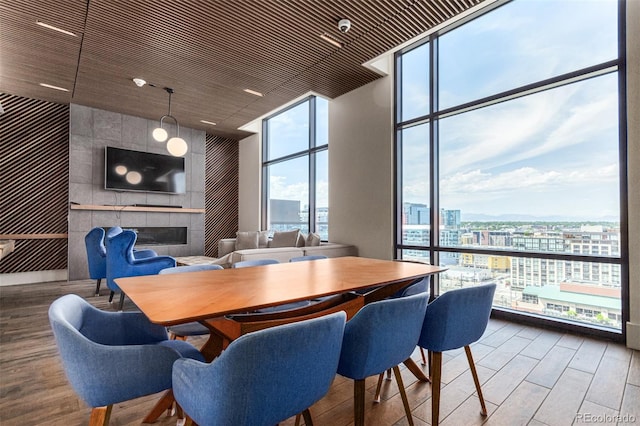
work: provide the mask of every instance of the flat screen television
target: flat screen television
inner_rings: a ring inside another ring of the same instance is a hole
[[[113,147],[105,147],[105,189],[121,191],[135,191],[180,194],[186,192],[185,168],[185,157],[175,157],[167,155],[143,152]]]

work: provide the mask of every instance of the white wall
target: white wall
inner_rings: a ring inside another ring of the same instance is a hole
[[[384,259],[393,259],[393,125],[392,109],[393,77],[387,76],[335,99],[329,104],[329,241],[347,243],[357,246],[360,256]]]
[[[640,1],[626,1],[627,7],[627,100],[628,112],[627,116],[628,124],[628,164],[629,240],[629,280],[630,320],[627,324],[627,346],[631,348],[640,349],[640,210],[640,57]]]
[[[257,133],[239,141],[239,216],[238,231],[249,231],[260,230],[261,204],[261,134]]]

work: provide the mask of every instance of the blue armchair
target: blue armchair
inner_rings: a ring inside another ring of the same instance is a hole
[[[162,391],[171,387],[172,370],[173,362],[185,356],[202,362],[203,358],[198,350],[187,342],[167,340],[166,330],[162,326],[153,324],[140,312],[105,312],[94,307],[77,295],[65,295],[53,302],[49,309],[49,319],[61,358],[63,368],[74,390],[92,409],[90,424],[108,424],[109,418],[113,404]]]
[[[487,412],[471,351],[470,345],[478,340],[484,332],[487,326],[492,307],[496,284],[488,284],[473,287],[451,290],[441,295],[428,305],[418,345],[432,352],[432,373],[431,378],[433,394],[432,399],[432,425],[437,426],[439,422],[439,411],[442,361],[442,352],[464,347],[480,402],[482,415],[486,416]]]
[[[160,270],[176,266],[175,258],[168,256],[157,256],[138,259],[134,256],[133,251],[137,236],[132,230],[125,230],[120,233],[110,238],[106,238],[107,260],[107,284],[112,292],[120,292],[119,310],[122,310],[125,295],[117,285],[114,280],[117,278],[158,274]]]
[[[326,394],[334,378],[339,360],[346,315],[343,311],[333,314],[249,333],[233,341],[221,355],[209,364],[183,359],[175,362],[173,372],[173,390],[176,400],[188,416],[200,426],[217,425],[234,425],[271,426],[303,411],[307,425],[312,423],[308,408]]]
[[[89,273],[91,279],[97,280],[95,295],[98,297],[102,279],[106,278],[106,255],[105,238],[109,238],[122,232],[122,228],[118,227],[112,227],[105,233],[104,229],[100,227],[94,227],[85,237],[85,242]],[[134,250],[134,257],[141,258],[157,256],[155,251],[148,249],[146,250]],[[113,296],[111,291],[110,302]]]
[[[383,373],[391,367],[394,371],[409,424],[413,424],[411,413],[398,365],[409,357],[417,345],[428,301],[428,293],[421,293],[401,298],[387,299],[366,305],[346,324],[341,355],[337,373],[354,380],[354,417],[356,426],[364,426],[364,411],[365,381],[366,377]]]
[[[171,339],[185,340],[189,336],[205,335],[210,333],[210,330],[206,327],[198,322],[192,322],[188,323],[167,327]],[[161,270],[158,274],[170,274],[188,272],[193,272],[211,270],[223,270],[222,266],[211,264],[196,264],[192,265],[178,266]]]
[[[233,264],[231,268],[238,268],[258,266],[268,265],[272,264],[276,264],[280,263],[277,260],[273,259],[254,259],[252,260],[240,261]]]

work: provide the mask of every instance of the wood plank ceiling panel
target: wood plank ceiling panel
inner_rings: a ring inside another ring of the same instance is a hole
[[[330,98],[339,96],[381,77],[362,64],[481,2],[477,0],[316,0],[248,1],[144,0],[0,1],[0,58],[0,91],[57,102],[70,102],[152,119],[167,113],[168,96],[162,87],[173,87],[172,112],[182,126],[203,129],[213,135],[238,139],[249,135],[238,127],[311,90]],[[48,18],[53,24],[77,33],[76,38],[36,26],[34,21]],[[67,88],[71,92],[59,92],[37,86],[43,79]],[[337,23],[342,17],[352,20],[352,29],[345,34],[338,32]],[[324,32],[343,44],[341,49],[319,38]],[[132,82],[133,77],[140,77],[152,84],[138,89]],[[265,96],[259,97],[243,92],[246,88],[262,92]],[[203,125],[200,120],[216,121],[216,126]]]

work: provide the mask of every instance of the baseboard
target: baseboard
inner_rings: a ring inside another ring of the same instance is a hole
[[[626,346],[631,349],[640,350],[640,324],[629,322],[627,322],[626,327]]]
[[[67,268],[63,270],[59,270],[39,271],[16,273],[0,274],[0,287],[4,286],[24,284],[30,284],[55,281],[67,281],[68,277],[68,273]]]

